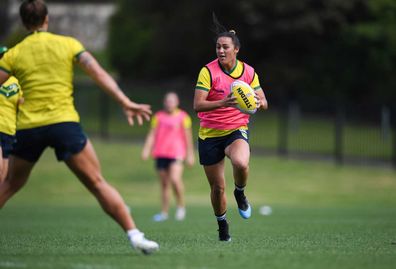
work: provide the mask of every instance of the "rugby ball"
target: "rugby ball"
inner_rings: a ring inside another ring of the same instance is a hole
[[[231,88],[232,96],[236,97],[237,106],[236,107],[242,112],[248,114],[253,114],[256,112],[257,108],[254,90],[250,87],[250,85],[240,80],[236,80],[231,84]]]

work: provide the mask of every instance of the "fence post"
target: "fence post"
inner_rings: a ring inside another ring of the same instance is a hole
[[[392,112],[391,113],[391,125],[392,143],[392,164],[394,169],[396,169],[396,110],[394,107]]]
[[[283,105],[282,105],[279,112],[278,141],[278,154],[283,156],[287,155],[288,151],[288,119],[287,106]]]
[[[104,139],[108,139],[109,137],[109,105],[110,105],[108,96],[102,91],[100,91],[99,98],[99,125],[99,131],[100,137]]]
[[[345,113],[344,108],[342,105],[338,104],[336,106],[335,127],[335,137],[334,142],[335,140],[334,149],[334,157],[337,164],[343,164],[344,159],[343,150],[344,143],[343,139],[345,120]]]

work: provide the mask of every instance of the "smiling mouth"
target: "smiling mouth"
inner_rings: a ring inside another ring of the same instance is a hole
[[[226,56],[222,55],[219,55],[218,58],[223,60],[227,57]]]

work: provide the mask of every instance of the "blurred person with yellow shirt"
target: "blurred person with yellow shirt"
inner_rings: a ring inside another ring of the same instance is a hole
[[[16,122],[18,106],[22,101],[22,92],[19,84],[17,79],[12,76],[5,82],[0,86],[0,184],[4,181],[8,171],[9,156],[10,156],[15,138],[16,128]],[[0,59],[2,58],[7,49],[8,48],[4,46],[0,46]]]
[[[19,12],[23,23],[30,34],[14,47],[9,50],[0,61],[0,84],[4,83],[10,76],[14,76],[18,79],[24,94],[24,104],[20,108],[17,120],[16,144],[10,157],[9,171],[6,179],[0,186],[0,209],[18,191],[25,185],[34,166],[47,147],[53,148],[58,161],[64,161],[69,168],[96,198],[105,212],[113,218],[124,230],[133,248],[147,254],[158,250],[159,246],[156,242],[146,239],[143,233],[138,230],[119,192],[110,185],[102,175],[98,158],[90,141],[81,128],[79,116],[74,106],[73,91],[73,67],[74,63],[78,64],[95,82],[105,92],[118,102],[123,109],[128,121],[132,126],[135,117],[140,125],[151,117],[151,109],[149,105],[132,102],[123,92],[113,78],[105,71],[91,54],[75,38],[58,35],[48,32],[49,19],[47,6],[43,0],[24,0],[21,5]]]

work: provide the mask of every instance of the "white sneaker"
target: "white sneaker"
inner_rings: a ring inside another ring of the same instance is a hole
[[[166,213],[162,212],[160,213],[159,213],[153,216],[153,221],[158,222],[166,221],[168,218],[168,214]]]
[[[186,211],[184,207],[178,207],[175,214],[175,218],[177,221],[181,221],[185,219]]]
[[[157,242],[149,240],[145,238],[143,233],[139,233],[129,238],[133,248],[141,251],[145,254],[147,255],[157,251],[159,250],[159,245]]]

